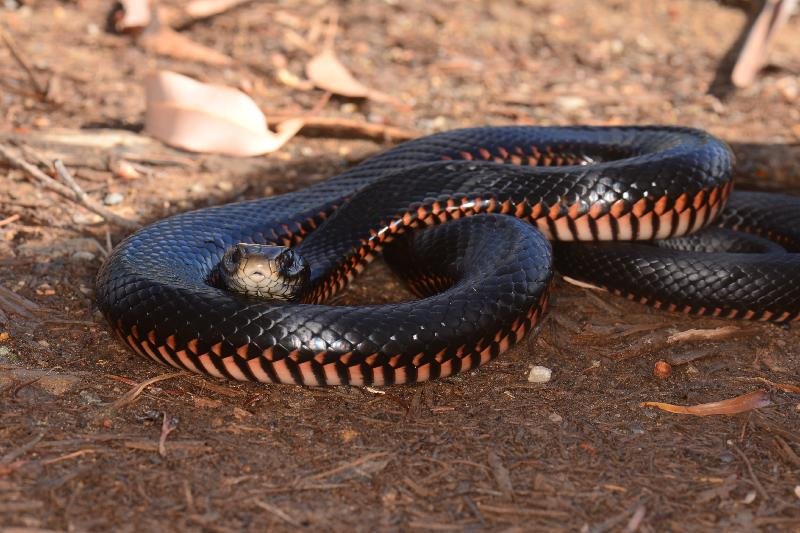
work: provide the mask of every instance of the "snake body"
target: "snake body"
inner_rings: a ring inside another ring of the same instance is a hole
[[[727,145],[699,130],[670,127],[579,127],[567,128],[501,127],[454,130],[410,141],[371,158],[344,173],[307,188],[279,196],[192,211],[154,223],[127,238],[111,254],[97,276],[97,304],[117,334],[140,355],[171,366],[231,379],[313,385],[410,383],[466,371],[497,356],[535,328],[546,307],[551,268],[549,240],[610,241],[663,239],[701,229],[720,214],[730,193],[732,157]],[[226,250],[237,242],[293,246],[310,264],[310,288],[301,303],[269,302],[232,294],[214,283],[214,271]],[[388,250],[391,263],[403,267],[420,299],[377,306],[337,306],[323,304],[392,241]],[[738,225],[751,223],[749,214]]]

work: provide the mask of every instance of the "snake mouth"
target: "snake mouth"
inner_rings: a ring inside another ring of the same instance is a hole
[[[309,265],[297,251],[284,246],[238,243],[227,249],[219,265],[219,276],[222,286],[226,289],[236,293],[272,301],[298,301],[307,289],[310,272]]]

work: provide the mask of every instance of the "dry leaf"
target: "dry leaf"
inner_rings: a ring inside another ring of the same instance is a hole
[[[775,36],[777,32],[788,20],[796,4],[796,0],[768,0],[763,3],[760,11],[748,33],[731,74],[731,80],[736,87],[745,87],[750,85],[765,62]]]
[[[358,81],[340,61],[331,49],[325,49],[310,60],[306,65],[306,76],[319,88],[344,96],[354,98],[368,98],[398,105],[402,105],[392,96],[369,88]]]
[[[711,329],[691,329],[683,331],[670,335],[667,339],[667,343],[671,344],[678,343],[698,341],[706,341],[723,339],[734,336],[741,331],[741,328],[734,326],[724,326]]]
[[[235,62],[232,58],[211,48],[196,42],[168,27],[157,25],[156,29],[145,31],[137,41],[140,46],[154,53],[182,60],[202,62],[213,65],[229,65]]]
[[[800,386],[792,384],[786,383],[777,383],[762,377],[758,377],[757,379],[770,386],[788,393],[800,394]]]
[[[217,153],[239,156],[250,156],[273,152],[282,146],[299,131],[303,124],[302,119],[290,119],[279,124],[277,135],[268,129],[265,117],[255,102],[241,91],[225,86],[205,84],[174,72],[160,71],[149,76],[145,83],[147,103],[145,118],[145,132],[170,145],[192,151]]]
[[[762,390],[758,390],[739,396],[721,401],[691,406],[682,406],[659,402],[644,402],[639,405],[643,406],[656,407],[668,412],[682,414],[689,414],[698,416],[719,415],[723,414],[728,415],[736,414],[767,406],[771,404],[768,393]]]
[[[211,17],[229,10],[241,4],[251,1],[252,0],[193,0],[184,5],[184,11],[194,20]]]
[[[120,0],[119,3],[120,8],[113,13],[114,20],[113,23],[114,29],[120,33],[140,30],[148,26],[152,17],[151,0]]]
[[[370,89],[355,79],[345,66],[341,63],[332,50],[326,49],[312,58],[306,65],[306,75],[317,87],[344,96],[356,98],[365,98],[369,96]]]

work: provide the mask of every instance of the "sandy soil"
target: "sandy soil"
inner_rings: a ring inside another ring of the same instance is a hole
[[[657,311],[557,282],[552,309],[540,333],[478,371],[417,386],[319,389],[227,383],[173,372],[136,358],[113,338],[92,302],[93,281],[109,240],[117,243],[128,232],[32,183],[0,159],[0,315],[0,525],[15,530],[218,531],[312,529],[341,530],[689,530],[798,530],[800,519],[800,397],[768,383],[796,383],[800,368],[800,335],[795,327],[695,319]],[[461,126],[485,124],[664,123],[702,127],[731,143],[738,156],[737,173],[744,186],[800,192],[800,18],[792,19],[777,40],[768,68],[751,88],[721,98],[710,93],[719,66],[745,22],[746,12],[710,1],[402,2],[255,2],[187,26],[181,33],[236,59],[223,68],[153,54],[126,37],[105,31],[108,2],[39,0],[0,8],[0,21],[48,94],[42,99],[6,47],[0,45],[0,140],[43,168],[61,157],[91,197],[119,214],[144,223],[193,208],[288,191],[336,173],[392,143],[320,128],[302,135],[271,156],[242,159],[177,152],[141,135],[144,105],[142,77],[156,67],[246,89],[269,115],[293,115],[313,108],[323,91],[292,88],[279,81],[280,64],[302,79],[303,66],[320,43],[307,39],[325,5],[338,7],[341,25],[334,44],[341,59],[363,83],[401,99],[409,107],[333,97],[320,114],[425,133]],[[770,392],[771,406],[737,416],[699,418],[642,408],[642,400],[695,404],[733,397],[759,388]],[[346,294],[343,301],[375,301],[403,297],[405,289],[377,262]],[[735,327],[723,340],[665,344],[667,334],[693,329]],[[554,369],[550,383],[530,384],[526,377],[533,364]],[[652,377],[655,361],[672,361],[673,372],[666,380]],[[119,172],[119,160],[137,163],[139,176],[129,180]],[[39,307],[27,309],[7,299],[10,291]],[[133,398],[127,392],[154,377],[162,377]],[[174,427],[158,452],[164,418]]]

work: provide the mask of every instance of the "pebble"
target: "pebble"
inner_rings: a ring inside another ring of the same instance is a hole
[[[560,96],[555,101],[556,105],[564,111],[574,111],[585,107],[589,104],[585,98],[578,96]]]
[[[87,251],[77,251],[71,255],[71,259],[76,262],[89,262],[94,261],[96,256],[92,253]]]
[[[80,225],[92,225],[97,223],[102,222],[103,218],[99,215],[94,213],[75,213],[72,217],[73,223]]]
[[[724,463],[730,463],[735,460],[735,456],[731,453],[726,451],[726,452],[721,453],[719,457],[720,461]]]
[[[563,421],[563,417],[557,413],[553,413],[548,417],[550,421],[555,423],[559,423]]]
[[[94,393],[90,391],[86,390],[82,390],[79,394],[84,403],[88,405],[98,405],[103,403],[101,399]]]
[[[113,193],[108,193],[105,197],[103,201],[104,204],[110,206],[120,204],[124,199],[124,195],[120,193],[116,192],[111,192]]]
[[[532,368],[528,376],[528,381],[534,383],[545,383],[550,381],[552,376],[552,370],[546,367],[537,365]]]

